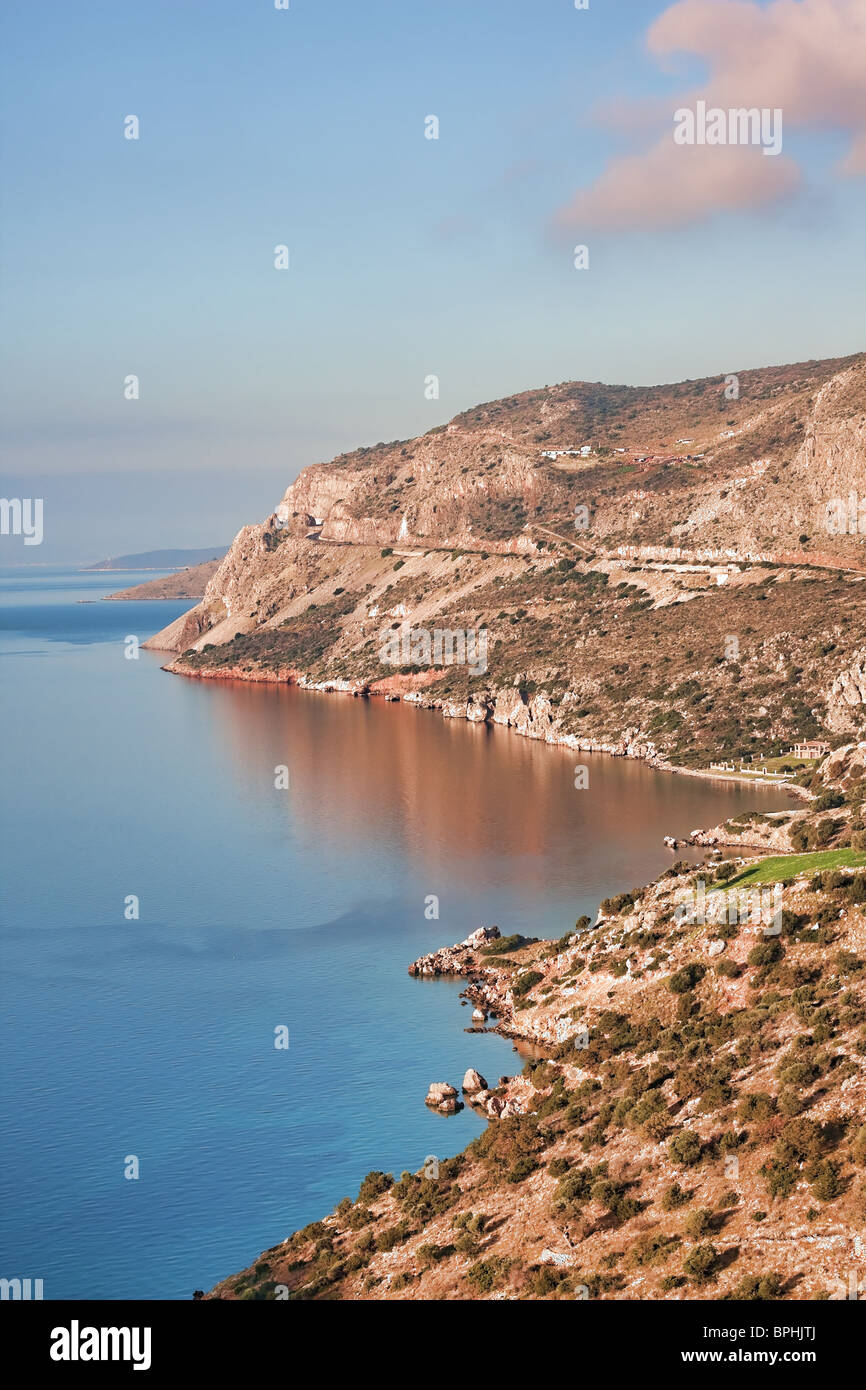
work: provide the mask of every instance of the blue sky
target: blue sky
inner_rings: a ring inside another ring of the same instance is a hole
[[[348,447],[420,433],[475,402],[570,378],[645,384],[862,349],[864,180],[836,176],[847,135],[829,119],[795,127],[786,142],[804,176],[795,195],[759,208],[729,211],[662,229],[640,225],[557,229],[556,214],[621,154],[641,149],[641,102],[650,109],[703,79],[698,55],[662,61],[645,44],[648,29],[669,6],[650,0],[592,0],[586,12],[566,0],[293,0],[287,13],[265,0],[89,0],[77,5],[52,0],[6,12],[2,22],[2,203],[4,495],[44,496],[46,539],[38,554],[3,539],[5,559],[77,559],[167,545],[204,545],[230,540],[240,525],[265,515],[300,468]],[[575,240],[590,245],[590,271],[571,265]],[[140,376],[141,399],[123,400],[126,374]],[[273,248],[289,245],[291,269],[274,270]],[[124,116],[140,117],[140,140],[123,139]],[[440,377],[440,400],[423,397],[428,373]],[[440,118],[439,141],[423,138],[428,114]],[[633,111],[620,129],[610,110]]]

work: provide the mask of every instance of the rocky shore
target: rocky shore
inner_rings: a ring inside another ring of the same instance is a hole
[[[473,1006],[472,1025],[512,1038],[526,1061],[518,1074],[489,1080],[471,1066],[461,1081],[431,1079],[425,1103],[447,1118],[468,1103],[490,1123],[461,1155],[428,1160],[418,1174],[370,1172],[353,1198],[265,1252],[249,1269],[222,1282],[206,1297],[233,1299],[651,1298],[807,1299],[847,1297],[846,1271],[863,1265],[859,1236],[866,1211],[866,1065],[866,878],[857,867],[816,873],[814,863],[797,862],[772,899],[772,923],[740,899],[732,916],[728,873],[679,862],[645,887],[603,902],[594,924],[584,918],[558,942],[502,934],[484,925],[453,945],[436,948],[407,965],[412,978],[454,977]],[[847,787],[859,814],[866,744],[835,755],[833,785]]]
[[[579,752],[598,753],[640,760],[657,770],[688,777],[780,787],[780,783],[749,776],[739,777],[675,765],[635,728],[626,728],[616,740],[573,735],[562,728],[549,699],[544,695],[524,697],[516,686],[460,700],[435,696],[428,687],[445,672],[426,672],[420,682],[409,677],[394,677],[371,683],[361,679],[337,678],[318,680],[295,668],[253,668],[242,665],[189,667],[179,658],[162,666],[164,671],[194,680],[235,681],[292,686],[312,692],[349,695],[355,698],[382,698],[388,702],[402,702],[423,710],[437,712],[444,718],[507,728],[517,735]],[[795,783],[786,783],[783,788],[793,797],[810,800],[812,794]]]

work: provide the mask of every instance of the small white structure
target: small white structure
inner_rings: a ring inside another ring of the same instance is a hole
[[[826,755],[830,750],[829,744],[821,740],[811,740],[793,745],[790,752],[796,757],[809,760],[816,760]]]
[[[577,457],[586,458],[592,454],[592,445],[585,445],[578,449],[543,450],[541,456],[555,460],[558,456]]]

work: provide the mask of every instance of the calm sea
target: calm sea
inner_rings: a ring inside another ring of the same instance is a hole
[[[0,1277],[43,1278],[45,1298],[189,1298],[356,1191],[367,1170],[419,1169],[427,1156],[456,1153],[482,1126],[470,1109],[448,1119],[428,1112],[422,1101],[431,1080],[459,1082],[470,1064],[494,1080],[522,1063],[504,1039],[470,1034],[457,983],[413,981],[405,968],[418,955],[494,921],[506,932],[559,936],[605,895],[641,884],[671,861],[660,840],[756,806],[766,810],[787,805],[781,793],[674,778],[622,760],[589,757],[590,789],[574,789],[575,754],[401,706],[250,685],[194,682],[162,673],[158,653],[125,658],[125,638],[147,636],[190,606],[183,602],[100,602],[101,596],[148,576],[0,570],[3,725],[2,828],[2,1095]],[[275,767],[289,768],[289,789],[275,789]],[[275,1049],[275,1029],[288,1029],[289,1049]],[[137,1157],[139,1178],[124,1178],[129,1157]],[[140,903],[137,921],[125,915],[132,895]]]

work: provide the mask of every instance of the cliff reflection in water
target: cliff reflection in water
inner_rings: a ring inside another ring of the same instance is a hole
[[[580,753],[522,738],[505,729],[468,724],[401,704],[232,681],[193,683],[200,712],[206,707],[217,758],[229,753],[242,798],[257,802],[273,788],[275,767],[284,763],[290,771],[290,789],[271,793],[283,800],[287,837],[327,871],[341,847],[388,842],[398,846],[420,870],[447,872],[472,880],[487,879],[493,859],[499,885],[548,891],[571,881],[583,894],[614,881],[626,889],[653,877],[672,860],[660,841],[665,833],[682,836],[696,826],[717,823],[749,806],[767,811],[791,805],[779,790],[673,776],[628,759]],[[575,788],[575,766],[589,767],[589,787]]]

